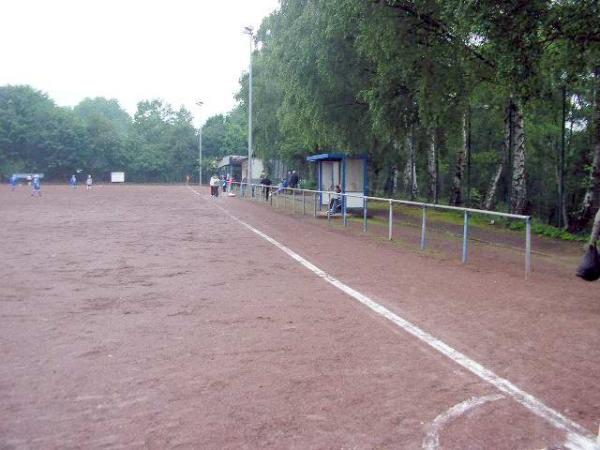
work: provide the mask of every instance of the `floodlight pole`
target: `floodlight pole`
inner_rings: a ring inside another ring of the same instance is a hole
[[[250,39],[249,71],[249,89],[248,112],[248,169],[247,178],[248,186],[252,185],[252,83],[252,63],[253,41],[254,34],[252,26],[244,27],[244,33],[248,35]]]
[[[198,141],[199,163],[199,186],[203,185],[202,184],[202,130],[201,115],[200,113],[199,135]],[[195,104],[200,108],[202,107],[203,103],[202,101],[199,101]]]

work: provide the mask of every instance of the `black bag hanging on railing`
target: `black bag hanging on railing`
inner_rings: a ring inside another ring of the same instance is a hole
[[[582,278],[587,281],[594,281],[600,279],[600,256],[598,252],[597,248],[595,244],[591,244],[584,255],[580,264],[577,269],[576,274],[577,276]]]

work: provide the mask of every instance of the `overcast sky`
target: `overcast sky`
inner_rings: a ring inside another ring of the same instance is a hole
[[[159,97],[177,108],[183,104],[193,113],[197,121],[200,113],[204,122],[210,115],[229,111],[235,103],[233,98],[241,73],[248,68],[249,38],[241,32],[244,26],[251,25],[257,29],[263,18],[278,7],[279,0],[5,0],[0,8],[3,20],[0,29],[0,84],[28,84],[46,93],[61,106],[73,106],[86,97],[116,98],[131,115],[135,112],[137,101]],[[201,113],[194,104],[200,99],[204,101]]]

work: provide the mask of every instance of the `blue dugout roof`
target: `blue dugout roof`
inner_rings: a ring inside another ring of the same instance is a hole
[[[349,156],[348,155],[344,153],[323,153],[325,154],[320,154],[306,157],[307,161],[311,162],[322,161],[330,161],[334,160],[337,161],[345,159]]]

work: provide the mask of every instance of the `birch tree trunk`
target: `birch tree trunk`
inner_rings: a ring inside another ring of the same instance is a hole
[[[403,189],[406,195],[408,195],[412,200],[411,190],[412,166],[411,160],[409,154],[407,158],[407,159],[403,173]]]
[[[598,204],[598,200],[600,187],[600,65],[594,68],[595,92],[593,123],[595,127],[593,138],[593,159],[591,171],[589,177],[588,187],[574,225],[576,232],[585,228],[591,218],[593,206]]]
[[[395,196],[397,192],[398,184],[398,179],[399,173],[398,166],[394,164],[393,168],[392,183],[392,195]]]
[[[600,208],[596,213],[595,217],[589,243],[592,244],[596,243],[600,237]]]
[[[392,195],[395,196],[398,191],[398,182],[399,172],[398,165],[394,164],[392,168]],[[393,147],[395,152],[395,156],[396,160],[401,156],[401,147],[395,138],[393,141]]]
[[[432,199],[433,203],[437,204],[439,200],[438,197],[438,153],[436,143],[435,127],[430,131],[430,148],[428,154],[428,162],[429,184],[429,198]]]
[[[525,165],[524,119],[521,106],[518,102],[513,102],[512,132],[513,168],[511,198],[511,211],[516,214],[522,214],[526,211],[527,201],[526,176]]]
[[[501,157],[500,158],[497,169],[493,177],[485,199],[484,208],[487,210],[492,210],[496,207],[499,184],[506,167],[509,151],[509,147],[511,143],[512,111],[512,105],[510,102],[505,120],[505,133]]]
[[[410,196],[411,200],[416,198],[418,194],[418,189],[416,167],[416,157],[413,136],[413,131],[406,137],[405,145],[407,156],[407,160],[403,176],[405,192]]]
[[[455,170],[453,181],[451,204],[455,206],[459,206],[463,204],[462,193],[462,187],[465,169],[466,159],[468,149],[467,122],[467,112],[465,112],[463,116],[463,125],[462,129],[463,133],[463,146],[458,150],[457,154]]]

